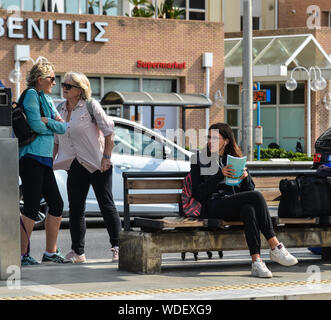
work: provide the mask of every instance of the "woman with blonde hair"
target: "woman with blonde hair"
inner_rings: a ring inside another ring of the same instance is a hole
[[[106,115],[100,104],[95,100],[91,98],[91,87],[88,79],[83,73],[69,72],[64,75],[64,82],[62,83],[63,93],[66,102],[59,106],[60,114],[69,126],[65,135],[56,135],[54,153],[54,168],[66,170],[68,174],[67,187],[69,206],[69,212],[70,230],[72,242],[71,250],[65,257],[75,263],[85,262],[85,235],[86,231],[85,214],[85,204],[90,184],[93,188],[110,238],[113,254],[112,261],[118,261],[119,234],[121,227],[120,218],[113,201],[112,190],[112,173],[111,156],[113,145],[114,124],[110,117]],[[92,117],[89,110],[90,105]]]
[[[32,130],[38,134],[36,139],[30,143],[24,146],[19,148],[19,172],[22,183],[22,191],[24,202],[24,206],[21,219],[21,265],[28,265],[39,264],[36,260],[30,256],[29,251],[30,238],[34,225],[35,221],[38,217],[41,197],[44,197],[49,207],[49,212],[46,218],[45,224],[46,236],[46,250],[42,258],[43,263],[49,262],[62,263],[67,262],[61,254],[56,245],[58,233],[61,222],[63,206],[63,202],[56,182],[53,170],[53,159],[54,133],[62,134],[67,130],[67,125],[61,118],[55,107],[51,98],[48,94],[50,94],[55,83],[54,66],[45,59],[38,60],[27,75],[27,89],[24,96],[22,95],[24,109],[26,114],[27,120]]]

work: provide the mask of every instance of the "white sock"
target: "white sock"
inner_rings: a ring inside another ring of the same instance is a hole
[[[56,252],[52,253],[50,253],[46,251],[45,250],[44,254],[49,257],[50,257],[55,254],[56,254]]]

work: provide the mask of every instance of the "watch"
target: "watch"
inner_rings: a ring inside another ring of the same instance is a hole
[[[103,157],[108,160],[112,157],[109,155],[103,154]]]

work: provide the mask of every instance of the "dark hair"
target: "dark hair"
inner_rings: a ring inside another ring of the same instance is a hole
[[[227,154],[231,155],[235,157],[242,157],[242,153],[239,147],[236,142],[233,132],[231,128],[228,124],[224,123],[214,123],[216,124],[212,124],[209,128],[208,131],[213,130],[218,130],[220,135],[225,139],[229,139],[229,143],[226,146],[224,151],[224,155],[228,155]],[[207,147],[208,154],[210,157],[210,151]]]

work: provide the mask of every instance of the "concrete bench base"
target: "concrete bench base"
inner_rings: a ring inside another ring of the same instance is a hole
[[[149,232],[121,231],[120,236],[119,265],[120,270],[146,274],[161,273],[161,255],[164,253],[173,253],[203,251],[247,250],[247,246],[243,230],[219,230],[214,231],[188,230],[170,230],[172,231]],[[275,229],[275,232],[279,241],[283,242],[287,248],[302,247],[322,247],[322,259],[331,259],[331,227],[312,227],[288,228],[284,227]],[[269,247],[267,242],[261,234],[261,248],[266,249]]]

